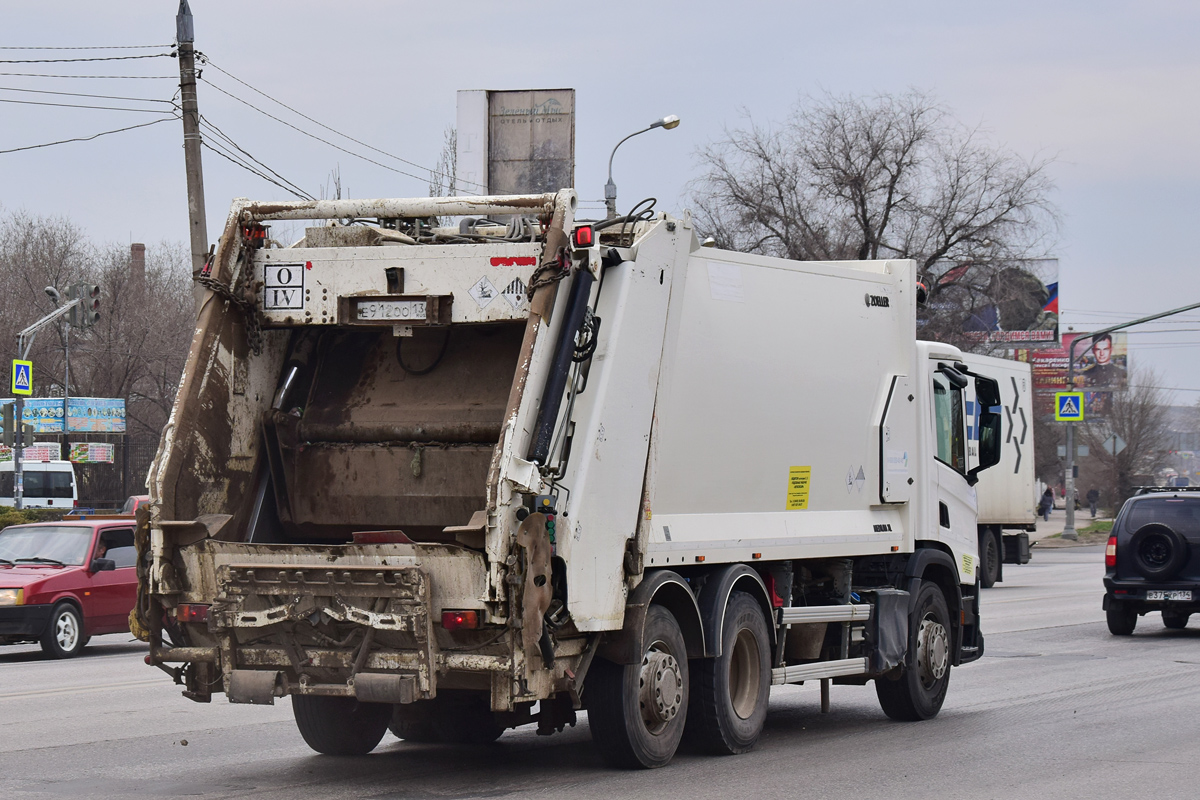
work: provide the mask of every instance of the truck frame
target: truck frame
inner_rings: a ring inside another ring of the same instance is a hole
[[[803,263],[702,247],[688,215],[651,214],[577,223],[574,190],[545,195],[260,203],[237,200],[202,280],[207,289],[181,387],[148,480],[152,502],[138,529],[140,585],[135,628],[151,642],[149,662],[171,673],[192,700],[268,703],[290,695],[299,731],[314,750],[335,754],[369,753],[387,730],[413,740],[490,741],[507,728],[536,721],[540,734],[560,730],[586,708],[593,738],[607,761],[621,767],[658,767],[670,761],[685,729],[709,752],[744,753],[759,738],[771,685],[820,681],[826,711],[831,683],[874,683],[884,712],[895,719],[929,719],[944,703],[951,668],[981,656],[974,482],[1000,455],[1001,418],[997,382],[968,368],[957,348],[914,339],[917,285],[912,261]],[[291,248],[272,242],[267,222],[320,220]],[[980,405],[978,447],[967,448],[968,402]]]

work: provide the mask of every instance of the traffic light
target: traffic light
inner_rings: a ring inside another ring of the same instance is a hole
[[[79,300],[78,304],[70,311],[70,324],[75,328],[84,329],[91,327],[98,323],[100,316],[100,286],[93,284],[77,284],[70,289],[70,298]]]

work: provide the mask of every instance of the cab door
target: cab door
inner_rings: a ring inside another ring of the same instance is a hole
[[[128,614],[135,604],[137,580],[136,575],[136,554],[133,527],[120,526],[103,528],[95,540],[92,556],[88,563],[91,580],[91,603],[94,620],[88,633],[95,634],[128,630]],[[90,567],[95,558],[106,558],[115,562],[116,570],[91,572]]]
[[[935,361],[931,370],[937,483],[937,503],[938,539],[949,546],[954,553],[962,582],[973,581],[977,564],[977,499],[975,489],[966,481],[969,468],[967,424],[967,406],[970,384],[960,373],[940,370]]]

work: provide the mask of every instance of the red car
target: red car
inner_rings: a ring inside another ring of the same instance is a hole
[[[93,635],[128,631],[128,616],[135,603],[137,583],[133,520],[110,519],[13,525],[0,532],[0,645],[36,640],[47,654],[60,659],[77,655]]]

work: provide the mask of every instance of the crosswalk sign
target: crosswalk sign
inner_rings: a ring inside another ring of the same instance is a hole
[[[1082,392],[1056,392],[1055,397],[1055,421],[1083,422],[1084,418],[1084,396]]]
[[[16,360],[14,359],[12,363],[12,393],[15,395],[32,395],[32,373],[33,365],[31,361]]]

